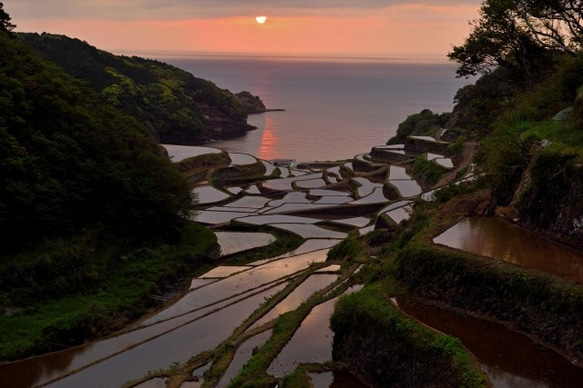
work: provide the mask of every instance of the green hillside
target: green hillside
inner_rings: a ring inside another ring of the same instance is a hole
[[[103,101],[102,96],[87,83],[45,59],[10,31],[9,19],[0,2],[0,108],[0,318],[0,360],[19,358],[80,343],[87,339],[108,333],[144,312],[149,304],[146,295],[159,292],[199,266],[216,242],[214,234],[206,229],[186,222],[194,200],[187,182],[154,139],[144,122]]]
[[[136,57],[118,56],[96,48],[83,41],[61,35],[28,33],[22,33],[17,36],[43,54],[48,59],[58,64],[68,72],[86,81],[112,106],[116,107],[138,119],[154,137],[163,143],[194,145],[201,144],[212,138],[225,138],[242,135],[255,127],[246,123],[247,112],[231,92],[219,88],[212,82],[198,78],[187,72],[170,65],[158,61]]]

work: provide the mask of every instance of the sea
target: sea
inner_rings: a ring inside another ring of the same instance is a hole
[[[207,145],[233,152],[247,153],[266,160],[291,159],[298,161],[332,161],[350,159],[359,154],[369,152],[373,146],[383,144],[396,133],[398,125],[409,116],[426,108],[439,113],[452,111],[454,95],[459,88],[474,81],[455,77],[456,66],[452,63],[422,60],[396,59],[245,55],[198,54],[182,53],[178,54],[152,54],[153,57],[181,68],[200,78],[212,81],[219,87],[233,92],[248,91],[260,97],[267,108],[286,110],[250,115],[247,121],[258,128],[239,138],[212,142]]]

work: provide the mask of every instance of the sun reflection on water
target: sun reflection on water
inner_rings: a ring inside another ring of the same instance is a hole
[[[276,150],[279,142],[279,138],[277,135],[278,130],[277,121],[272,118],[269,114],[265,114],[265,121],[261,143],[259,149],[259,159],[270,160],[275,159],[281,157]]]

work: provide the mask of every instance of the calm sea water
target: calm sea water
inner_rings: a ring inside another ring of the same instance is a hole
[[[395,134],[398,125],[409,115],[428,107],[435,112],[451,111],[456,90],[470,81],[455,79],[455,68],[453,64],[408,63],[404,61],[365,59],[323,59],[292,57],[235,56],[184,55],[179,57],[157,56],[162,60],[188,71],[198,77],[210,80],[220,87],[236,92],[246,90],[260,97],[268,108],[284,108],[286,112],[272,112],[250,116],[248,121],[259,128],[241,138],[213,143],[213,145],[231,151],[249,153],[264,159],[287,158],[302,161],[346,159],[370,150],[372,146],[383,144]]]

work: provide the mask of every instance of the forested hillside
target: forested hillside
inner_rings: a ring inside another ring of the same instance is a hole
[[[462,46],[455,47],[449,56],[459,64],[458,75],[463,76],[471,74],[482,75],[476,85],[461,89],[456,96],[458,103],[453,113],[451,124],[468,128],[483,145],[478,160],[480,168],[493,190],[492,210],[516,220],[525,226],[575,246],[583,247],[583,230],[581,224],[583,213],[583,89],[583,44],[582,1],[526,2],[487,0],[482,5],[479,19],[473,23],[473,30]]]
[[[1,143],[0,174],[0,231],[4,241],[2,249],[17,249],[25,244],[35,244],[43,239],[79,231],[85,228],[113,228],[111,232],[143,240],[153,236],[174,236],[182,224],[182,217],[191,207],[191,196],[187,185],[141,123],[102,101],[101,97],[85,83],[67,74],[57,66],[43,59],[19,40],[4,33],[0,33],[0,69],[0,139]]]
[[[575,246],[583,246],[583,129],[583,44],[582,1],[543,1],[521,2],[506,0],[485,0],[480,9],[480,17],[472,23],[472,30],[463,45],[454,47],[448,57],[459,65],[457,72],[459,77],[474,76],[479,77],[475,83],[459,90],[455,97],[456,105],[444,124],[445,115],[432,115],[428,110],[412,116],[400,126],[398,134],[402,138],[409,134],[432,134],[442,127],[460,130],[481,145],[476,161],[485,184],[492,189],[492,205],[490,211],[505,215],[532,229]]]
[[[103,101],[103,97],[84,81],[67,73],[57,65],[48,61],[13,34],[10,19],[0,2],[0,234],[2,241],[0,248],[0,360],[58,349],[113,330],[147,307],[147,296],[201,264],[196,259],[213,247],[216,240],[210,231],[186,222],[194,203],[190,187],[151,134],[144,122]]]
[[[86,81],[112,106],[116,107],[138,119],[156,139],[163,143],[193,145],[201,144],[211,139],[239,136],[255,128],[246,122],[247,112],[231,92],[219,88],[212,82],[198,78],[187,72],[170,65],[158,61],[136,57],[117,56],[96,48],[81,40],[53,34],[21,33],[17,36],[40,52],[48,59],[63,67],[66,71]]]

